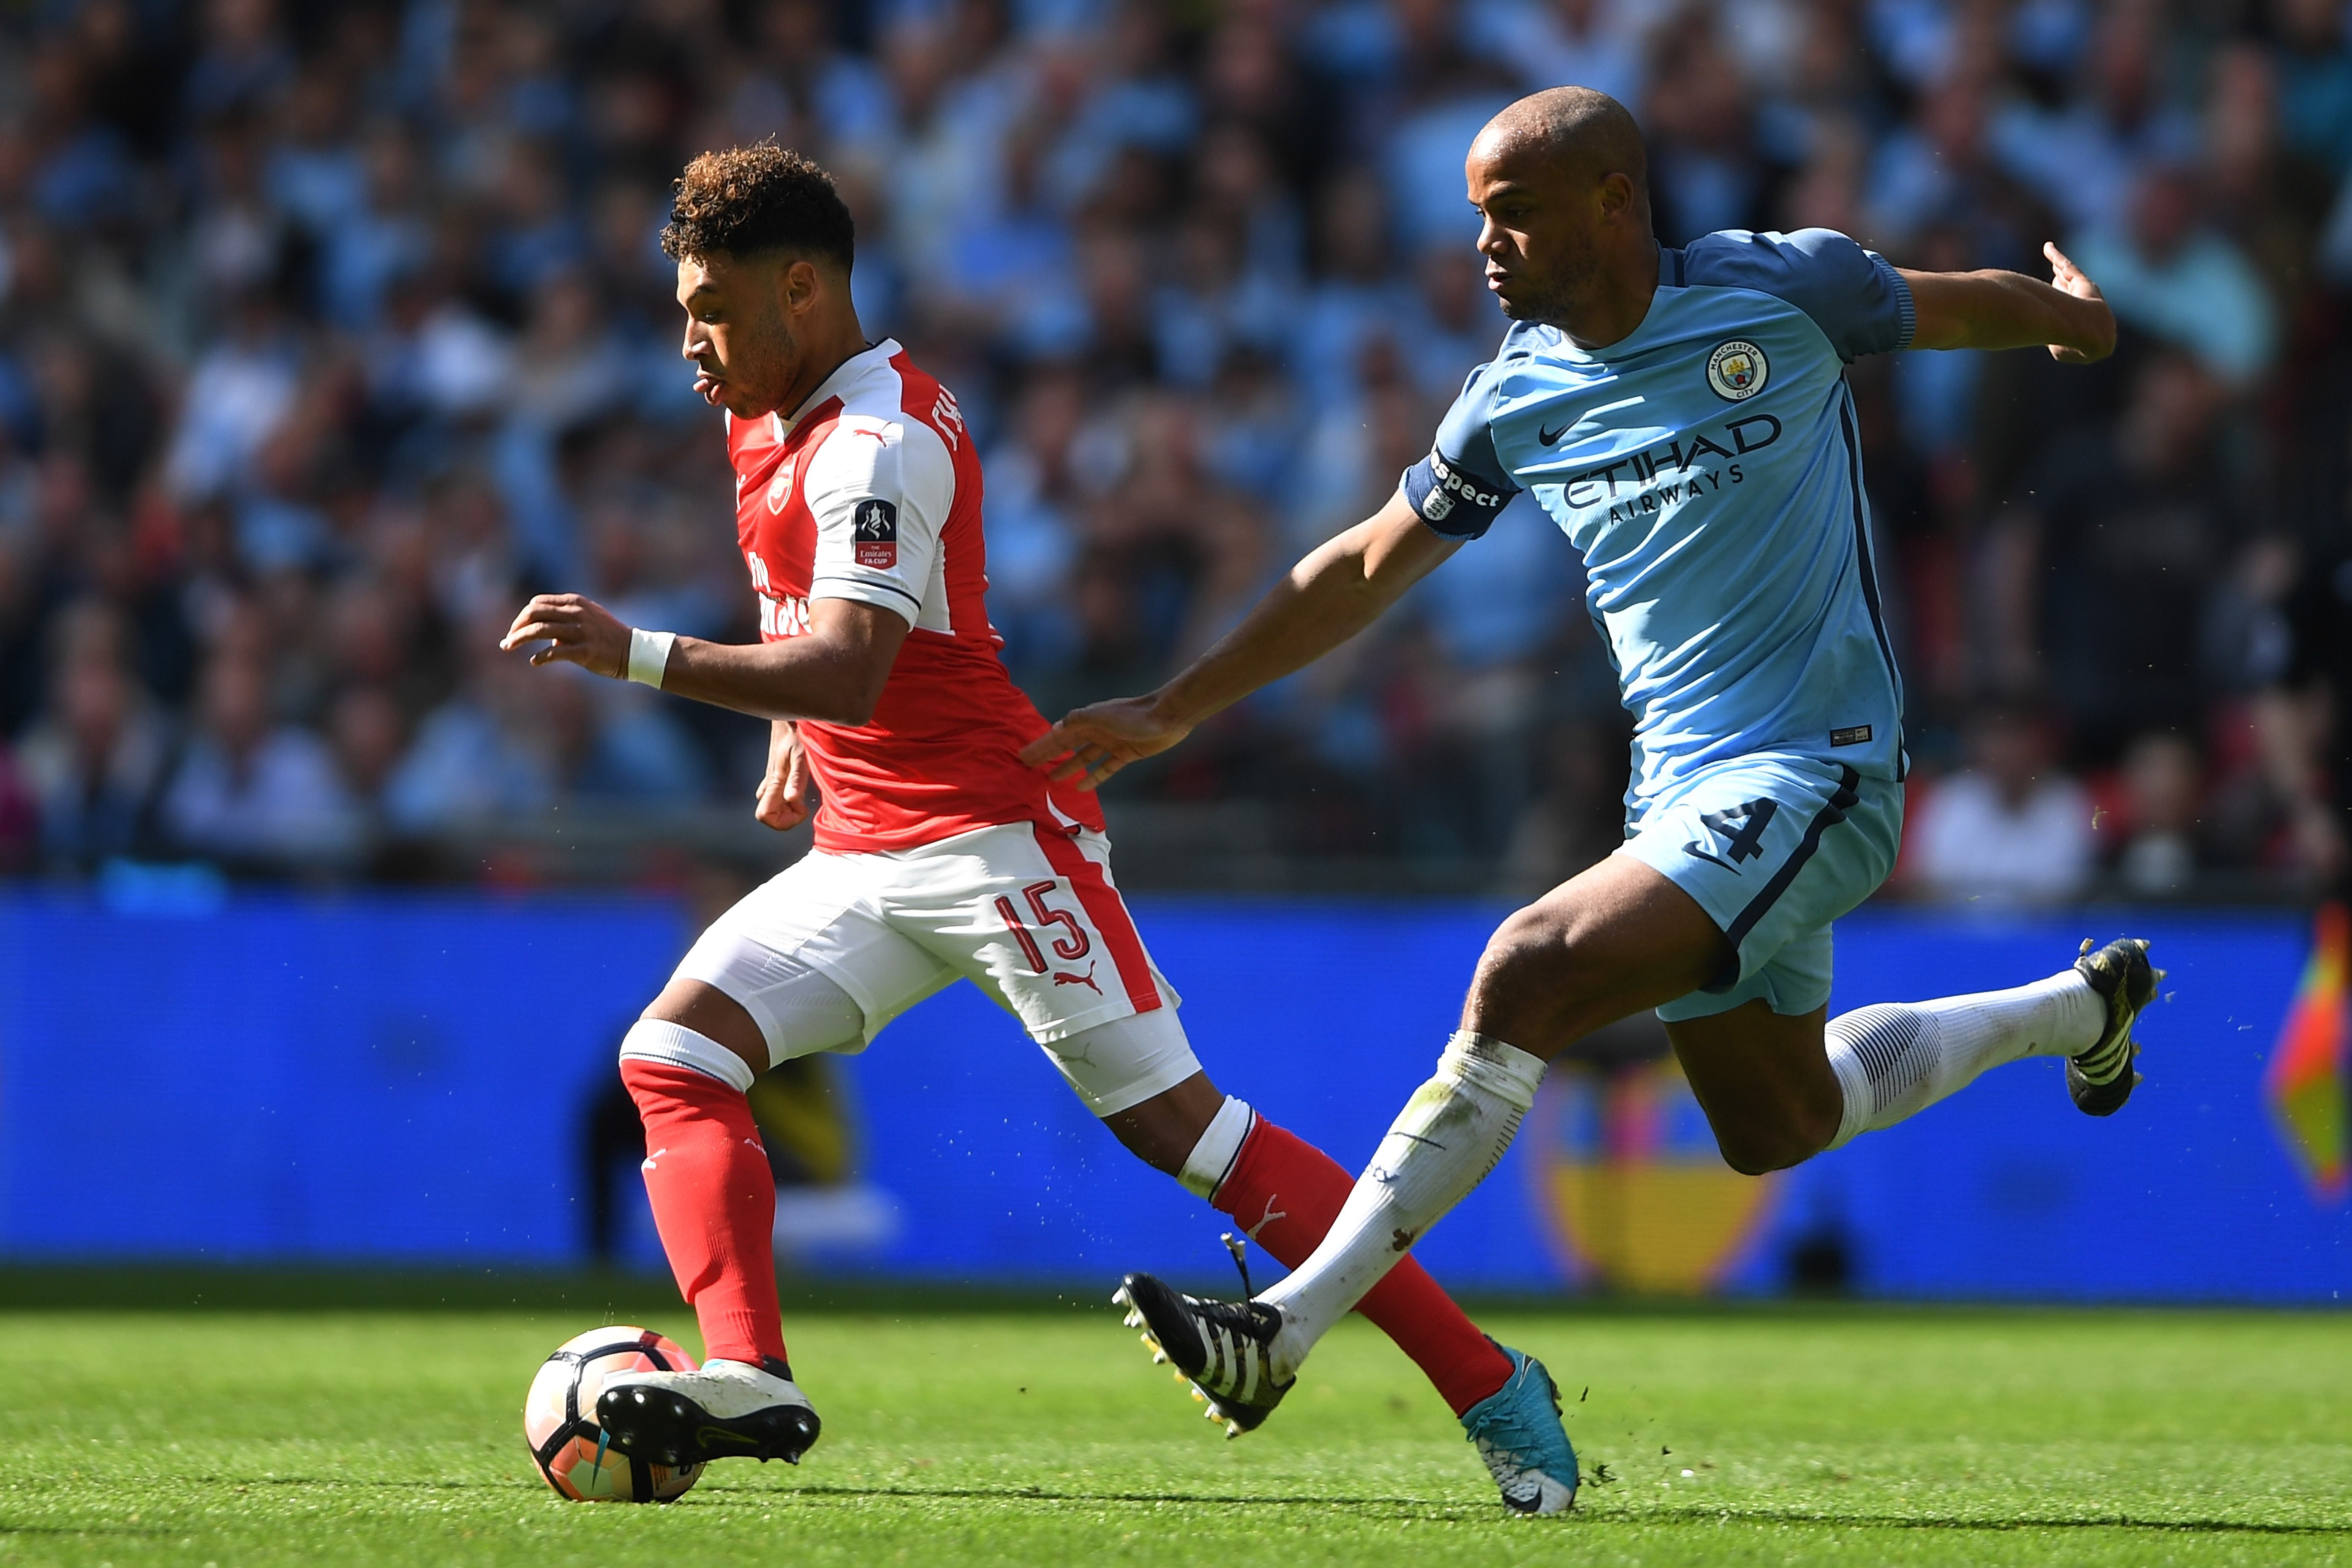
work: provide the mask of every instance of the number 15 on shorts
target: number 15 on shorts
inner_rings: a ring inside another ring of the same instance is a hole
[[[1044,975],[1051,969],[1038,938],[1058,926],[1066,933],[1048,936],[1054,958],[1065,963],[1074,963],[1089,953],[1093,944],[1086,929],[1069,910],[1055,909],[1046,902],[1046,895],[1059,891],[1060,884],[1056,879],[1029,884],[1021,890],[1038,929],[1034,933],[1008,895],[994,898],[994,907],[1019,944],[1034,973]],[[1074,976],[1066,981],[1057,973],[1055,983],[1093,984],[1090,964],[1087,976]]]

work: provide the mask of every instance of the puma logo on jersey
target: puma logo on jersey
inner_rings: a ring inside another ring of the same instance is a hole
[[[1103,994],[1101,988],[1093,977],[1096,965],[1090,963],[1087,971],[1083,974],[1066,972],[1056,972],[1054,976],[1054,984],[1057,987],[1066,984],[1082,984],[1093,990],[1099,995]]]

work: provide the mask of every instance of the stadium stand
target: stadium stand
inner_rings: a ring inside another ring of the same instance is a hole
[[[2032,850],[2053,801],[2084,822],[2004,897],[2294,898],[2343,868],[2343,625],[2352,615],[2352,49],[2334,0],[1758,0],[1677,5],[1656,0],[557,0],[553,3],[47,0],[0,22],[0,868],[79,879],[111,862],[206,860],[240,878],[483,882],[679,879],[687,856],[776,857],[748,816],[761,729],[627,686],[528,677],[490,646],[524,591],[583,585],[633,621],[750,638],[720,438],[678,358],[670,269],[655,243],[674,171],[699,148],[774,136],[836,169],[858,216],[861,316],[953,384],[988,457],[993,612],[1015,676],[1047,710],[1141,686],[1216,635],[1295,554],[1375,505],[1500,329],[1472,255],[1459,158],[1476,125],[1519,91],[1574,79],[1623,95],[1649,132],[1664,242],[1722,227],[1837,226],[1914,267],[2028,267],[2054,237],[2107,289],[2126,333],[2110,365],[2062,374],[2038,355],[1902,355],[1856,365],[1877,529],[1909,689],[1919,812]],[[1461,890],[1548,885],[1612,842],[1624,731],[1565,542],[1531,515],[1461,556],[1363,645],[1223,718],[1215,732],[1113,791],[1127,879],[1163,885]],[[1980,892],[1930,864],[1903,883],[1923,898]]]

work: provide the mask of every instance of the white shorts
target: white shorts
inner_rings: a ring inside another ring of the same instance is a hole
[[[1153,965],[1108,870],[1108,845],[1103,835],[1081,830],[1073,837],[1022,823],[981,828],[913,849],[843,854],[814,851],[742,899],[708,929],[677,966],[677,976],[708,984],[740,1004],[762,1030],[775,1061],[823,1050],[860,1052],[899,1014],[960,978],[968,978],[1019,1020],[1097,1115],[1111,1115],[1171,1088],[1201,1070],[1174,1014],[1179,999]],[[793,982],[813,970],[847,994],[863,1015],[862,1031],[807,1023]]]

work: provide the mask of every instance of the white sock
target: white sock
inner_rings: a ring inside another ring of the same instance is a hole
[[[1861,1132],[1893,1125],[1959,1089],[1989,1068],[2029,1056],[2077,1054],[2095,1044],[2107,1021],[2106,1003],[2080,973],[2071,969],[2039,982],[2012,989],[1905,1004],[1876,1005],[1832,1018],[1825,1031],[1829,1059],[1844,1094],[1844,1113],[1831,1149],[1841,1146]]]
[[[705,1035],[668,1021],[639,1018],[625,1034],[619,1055],[624,1059],[635,1058],[656,1061],[695,1069],[725,1082],[740,1092],[748,1092],[755,1079],[750,1066],[732,1051]]]
[[[1254,1123],[1254,1111],[1247,1102],[1228,1095],[1193,1148],[1177,1177],[1181,1184],[1199,1197],[1212,1200],[1231,1169]]]
[[[1355,1307],[1425,1231],[1467,1194],[1501,1159],[1532,1102],[1545,1066],[1541,1059],[1486,1036],[1457,1031],[1441,1058],[1435,1076],[1416,1091],[1392,1125],[1321,1243],[1297,1269],[1257,1299],[1281,1309],[1286,1324],[1274,1348],[1275,1376],[1287,1380],[1321,1334]]]

